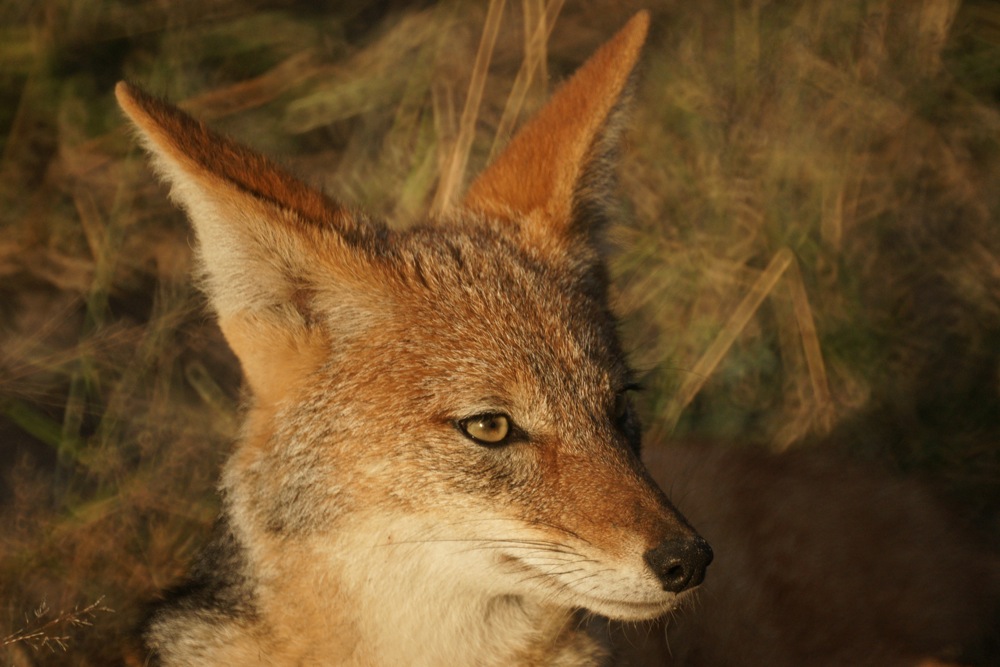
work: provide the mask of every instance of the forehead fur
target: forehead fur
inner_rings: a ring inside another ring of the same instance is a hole
[[[382,271],[392,279],[391,299],[368,305],[384,310],[377,326],[354,342],[353,349],[378,349],[381,355],[368,361],[372,369],[383,365],[402,384],[412,381],[420,392],[432,391],[431,383],[441,383],[440,392],[474,391],[477,385],[496,387],[553,383],[552,389],[598,392],[605,398],[628,382],[628,372],[603,290],[594,288],[594,283],[604,283],[603,274],[551,260],[518,243],[515,229],[503,230],[473,219],[393,233],[382,240],[388,247],[381,254]],[[410,370],[421,377],[405,377]],[[423,373],[433,364],[435,373]],[[536,385],[532,390],[547,393]]]

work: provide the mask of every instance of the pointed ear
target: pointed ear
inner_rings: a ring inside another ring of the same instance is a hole
[[[634,16],[612,39],[601,47],[554,95],[547,105],[516,134],[506,149],[470,186],[464,202],[466,209],[491,217],[517,222],[526,236],[538,245],[561,248],[583,241],[595,242],[607,221],[609,204],[614,187],[614,166],[622,128],[623,109],[629,98],[630,80],[648,30],[649,14],[644,11]]]
[[[228,342],[241,361],[247,379],[258,398],[277,399],[292,377],[300,376],[320,353],[326,332],[315,324],[319,317],[314,311],[318,286],[336,284],[338,275],[351,274],[357,260],[345,238],[362,227],[334,202],[278,168],[271,161],[215,133],[180,110],[122,81],[116,88],[117,101],[138,130],[160,176],[171,185],[171,195],[185,209],[195,229],[204,286]]]

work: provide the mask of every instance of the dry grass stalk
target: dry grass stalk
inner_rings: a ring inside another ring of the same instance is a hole
[[[521,113],[528,95],[533,87],[544,90],[547,74],[545,63],[547,55],[546,45],[565,0],[550,0],[544,11],[533,24],[529,24],[526,11],[525,56],[505,105],[504,110],[498,125],[490,151],[490,159],[496,156],[510,137]],[[526,6],[531,4],[533,0],[526,0]]]
[[[454,202],[463,185],[465,172],[473,140],[491,58],[495,47],[506,0],[490,0],[489,7],[474,65],[465,103],[459,124],[457,139],[439,181],[438,189],[430,210],[431,217],[441,217]]]
[[[70,639],[67,629],[72,626],[91,626],[93,618],[99,613],[112,613],[113,610],[103,605],[103,597],[82,608],[76,606],[71,610],[64,610],[53,616],[47,603],[43,601],[41,605],[33,611],[32,616],[25,615],[25,625],[0,640],[0,647],[7,647],[17,644],[24,644],[36,651],[46,649],[53,652],[57,650],[68,651]]]
[[[790,286],[791,297],[802,346],[804,350],[812,394],[813,404],[812,409],[819,432],[824,434],[830,430],[835,411],[832,399],[820,340],[817,332],[814,315],[805,286],[798,261],[794,258],[785,277]]]
[[[259,76],[206,92],[182,102],[180,106],[186,110],[207,121],[238,114],[264,105],[292,89],[305,84],[324,73],[323,69],[319,64],[317,55],[312,49],[292,55],[280,64]]]
[[[535,33],[544,26],[549,26],[553,22],[551,14],[546,8],[546,0],[522,0],[524,19],[525,43],[525,61],[537,61],[537,75],[532,77],[532,95],[537,95],[538,99],[543,99],[546,95],[548,87],[547,39],[538,39]]]
[[[669,429],[676,425],[683,411],[706,383],[767,296],[771,293],[778,281],[795,259],[789,248],[781,248],[774,255],[769,263],[725,322],[722,329],[688,373],[687,378],[671,401],[663,421]]]

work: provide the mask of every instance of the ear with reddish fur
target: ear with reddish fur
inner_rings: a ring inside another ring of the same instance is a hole
[[[554,95],[547,105],[516,134],[506,149],[471,185],[463,203],[467,209],[492,218],[516,222],[532,243],[564,252],[583,241],[593,247],[608,218],[608,208],[614,186],[614,163],[620,140],[623,109],[629,97],[630,80],[648,31],[649,13],[644,11],[634,16],[617,34],[597,51]]]
[[[266,158],[214,132],[176,108],[122,81],[115,89],[118,102],[138,130],[160,175],[172,186],[171,193],[187,213],[195,229],[204,286],[229,343],[241,361],[248,380],[257,398],[276,399],[291,378],[305,375],[306,367],[315,362],[328,330],[316,324],[319,316],[313,306],[319,291],[342,289],[346,294],[323,300],[356,311],[357,301],[366,290],[348,288],[363,272],[364,258],[358,247],[361,236],[379,237],[378,231],[355,219],[333,201],[294,178]],[[355,316],[344,321],[364,321]]]

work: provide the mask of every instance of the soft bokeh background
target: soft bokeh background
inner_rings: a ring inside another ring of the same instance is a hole
[[[343,200],[406,226],[446,206],[531,109],[637,9],[650,8],[654,18],[622,170],[622,224],[615,229],[615,298],[632,358],[643,375],[647,448],[668,446],[671,439],[724,439],[736,446],[828,447],[926,480],[988,540],[1000,534],[1000,8],[983,0],[750,0],[345,2],[186,0],[0,0],[0,659],[5,664],[141,665],[130,638],[146,600],[180,574],[202,540],[216,509],[213,484],[239,423],[240,370],[190,281],[191,231],[152,177],[112,98],[113,83],[127,77],[284,163],[308,181]],[[480,104],[466,102],[480,88]]]

